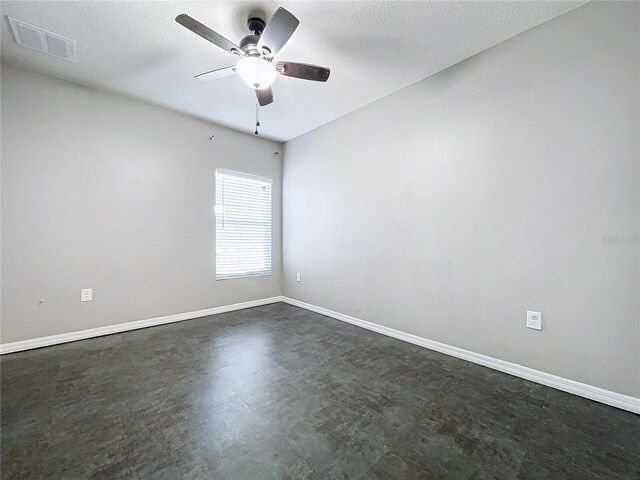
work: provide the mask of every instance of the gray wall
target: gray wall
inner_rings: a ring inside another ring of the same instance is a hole
[[[191,311],[281,294],[280,212],[281,186],[281,159],[273,154],[282,146],[125,98],[94,91],[63,81],[2,65],[1,101],[2,131],[2,343]],[[274,201],[273,276],[215,282],[214,216],[214,169],[225,168],[271,177],[274,181]],[[93,287],[94,301],[80,303],[80,288]]]
[[[639,167],[640,149],[639,2],[620,4],[589,4],[516,37],[440,73],[371,104],[286,144],[283,180],[283,287],[285,295],[385,326],[625,394],[640,396],[640,248]],[[527,309],[543,312],[544,330],[540,332],[524,328]],[[302,282],[296,283],[295,274],[301,272]]]

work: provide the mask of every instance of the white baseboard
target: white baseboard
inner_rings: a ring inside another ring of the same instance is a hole
[[[117,324],[73,332],[43,337],[4,344],[0,344],[0,355],[80,340],[133,330],[203,317],[238,310],[274,303],[282,301],[281,296],[266,298],[190,312],[182,313],[148,319]]]
[[[543,372],[530,368],[466,350],[383,326],[285,296],[273,297],[189,312],[124,323],[16,342],[0,344],[0,355],[112,334],[192,319],[274,303],[281,301],[311,311],[423,347],[550,387],[638,414],[640,414],[640,399]]]
[[[635,413],[640,415],[640,399],[586,384],[487,356],[390,328],[284,296],[282,300],[286,303],[370,330],[426,348],[518,377],[608,405]]]

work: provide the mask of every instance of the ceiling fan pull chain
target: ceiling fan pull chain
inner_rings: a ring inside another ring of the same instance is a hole
[[[259,114],[259,104],[257,101],[256,106],[256,120],[257,126],[262,126],[260,125]]]
[[[260,103],[256,102],[256,128],[254,134],[257,135],[258,135],[258,127],[260,126],[259,117],[259,104]]]

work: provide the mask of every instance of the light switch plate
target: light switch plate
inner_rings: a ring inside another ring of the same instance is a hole
[[[531,329],[542,330],[542,313],[533,311],[527,311],[527,322],[526,326]]]
[[[93,301],[92,300],[92,288],[87,288],[89,289],[81,289],[81,302]]]

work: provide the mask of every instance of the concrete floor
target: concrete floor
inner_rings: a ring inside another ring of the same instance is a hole
[[[310,478],[388,479],[412,478],[446,479],[640,479],[640,416],[612,408],[408,344],[285,304],[267,306],[5,356],[1,357],[1,479],[92,478],[197,479],[287,479]]]

